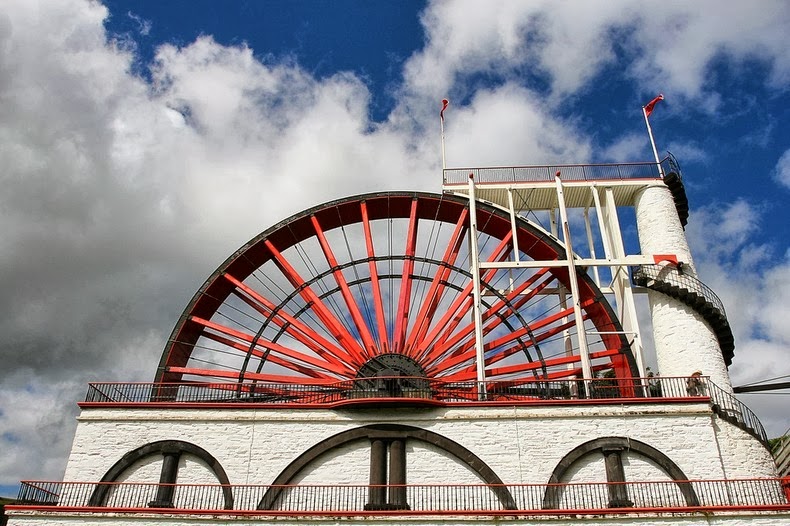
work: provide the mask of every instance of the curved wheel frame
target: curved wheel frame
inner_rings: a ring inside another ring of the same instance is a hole
[[[255,382],[275,384],[330,384],[355,378],[367,362],[382,354],[402,354],[421,366],[427,377],[454,382],[475,381],[475,344],[468,246],[468,199],[459,196],[402,192],[366,194],[338,200],[301,212],[261,233],[233,254],[209,278],[191,300],[174,329],[160,361],[155,382]],[[487,379],[512,382],[581,377],[579,352],[573,346],[574,322],[567,268],[547,267],[518,270],[481,270],[483,329]],[[513,257],[513,235],[518,243],[520,260],[552,261],[564,257],[565,247],[549,233],[520,217],[513,229],[508,212],[480,201],[476,204],[481,261],[505,261]],[[632,354],[614,312],[590,277],[581,272],[578,280],[581,304],[588,332],[599,336],[589,344],[594,371],[613,370],[617,378],[638,376]]]

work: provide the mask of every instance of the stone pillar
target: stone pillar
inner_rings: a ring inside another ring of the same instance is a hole
[[[704,320],[701,315],[680,301],[660,292],[649,290],[648,295],[653,327],[653,337],[657,358],[658,372],[663,376],[674,376],[687,377],[699,370],[725,391],[732,392],[732,386],[716,335]],[[686,238],[670,190],[664,185],[659,183],[641,191],[634,202],[641,250],[643,254],[675,254],[683,266],[681,271],[696,278],[696,272]],[[676,272],[672,268],[667,272]]]
[[[157,495],[155,500],[149,502],[148,506],[154,508],[174,508],[173,498],[175,489],[174,485],[177,480],[178,465],[181,453],[179,449],[163,450],[163,461],[160,476],[160,484],[157,490]]]
[[[408,509],[406,494],[406,464],[405,439],[393,439],[390,446],[389,503],[392,509]]]
[[[627,486],[624,484],[625,480],[625,475],[622,460],[622,448],[610,448],[602,448],[605,461],[605,467],[608,485],[609,499],[608,506],[614,508],[633,507],[634,503],[629,499]]]
[[[369,481],[370,485],[368,502],[365,508],[369,510],[382,510],[386,503],[387,455],[387,445],[385,441],[381,439],[374,439],[371,441],[370,458],[370,476]]]

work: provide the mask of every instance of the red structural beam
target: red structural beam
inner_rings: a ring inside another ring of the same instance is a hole
[[[361,338],[367,351],[367,359],[376,355],[378,350],[366,323],[349,287],[345,280],[336,258],[329,244],[318,220],[314,214],[311,218],[315,231],[318,240],[326,260],[330,267],[335,280],[339,287],[348,311]]]
[[[371,281],[372,295],[371,299],[374,306],[376,317],[376,322],[379,344],[379,348],[382,353],[388,353],[390,349],[382,296],[379,279],[377,265],[375,259],[375,251],[368,213],[367,205],[366,201],[362,201],[360,205],[362,221],[367,253],[369,260],[369,269]]]
[[[430,327],[431,323],[446,290],[446,284],[462,247],[464,236],[468,229],[466,222],[468,215],[468,209],[464,209],[456,223],[454,230],[450,238],[442,260],[446,264],[439,267],[434,275],[430,286],[423,300],[422,306],[415,319],[415,324],[409,336],[404,350],[407,355],[414,356],[416,350],[415,347],[424,337]]]
[[[320,298],[310,287],[305,285],[306,282],[270,241],[266,239],[265,244],[273,256],[276,265],[300,295],[309,305],[330,332],[343,346],[355,365],[359,367],[366,361],[364,350],[343,325],[329,310]]]
[[[228,273],[223,276],[237,288],[234,292],[241,300],[273,322],[278,327],[283,328],[285,332],[327,361],[332,363],[341,368],[345,368],[348,374],[353,376],[354,372],[348,363],[353,361],[347,352],[318,333],[313,328],[292,316],[282,309],[277,310],[275,305],[257,292]]]
[[[395,316],[395,325],[393,343],[393,352],[402,352],[405,344],[405,337],[409,321],[409,313],[411,301],[412,279],[412,274],[414,266],[414,257],[416,249],[416,239],[418,222],[417,213],[418,199],[412,201],[404,254],[405,258],[403,266],[400,291],[397,312]]]

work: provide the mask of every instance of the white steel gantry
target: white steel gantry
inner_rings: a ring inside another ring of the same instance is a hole
[[[590,270],[592,278],[603,293],[613,300],[617,315],[641,376],[646,376],[642,339],[637,316],[634,293],[628,270],[629,266],[658,264],[665,261],[677,264],[676,254],[627,253],[618,212],[618,207],[634,207],[638,196],[647,188],[655,186],[665,187],[660,164],[646,163],[502,167],[486,168],[452,168],[443,170],[443,192],[468,196],[470,200],[470,270],[473,280],[473,294],[477,365],[477,379],[483,387],[486,379],[484,353],[480,274],[488,269],[510,269],[565,267],[569,274],[570,290],[559,289],[554,291],[563,307],[572,306],[577,341],[572,343],[570,332],[566,330],[564,336],[567,350],[575,344],[579,352],[583,377],[588,380],[594,376],[587,340],[590,330],[585,327],[576,274]],[[512,251],[509,260],[493,262],[483,261],[477,243],[476,200],[494,204],[508,211],[512,225]],[[525,259],[521,255],[516,234],[518,220],[537,213],[548,214],[551,234],[565,246],[564,258],[549,260]],[[569,212],[573,209],[580,210],[587,244],[587,257],[576,256]],[[607,268],[609,280],[603,284],[600,268]],[[597,257],[596,241],[605,254]],[[593,210],[596,222],[590,217]]]

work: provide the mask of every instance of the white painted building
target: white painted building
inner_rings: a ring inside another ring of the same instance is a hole
[[[778,476],[759,420],[733,397],[727,370],[734,346],[722,304],[698,278],[683,232],[687,211],[679,168],[670,158],[660,166],[653,163],[444,170],[444,194],[386,193],[358,196],[315,207],[268,229],[231,256],[202,286],[177,322],[151,384],[92,384],[82,408],[63,482],[24,481],[18,504],[7,509],[11,525],[115,524],[390,524],[546,523],[550,524],[790,524],[790,486]],[[634,296],[645,293],[650,304],[652,335],[640,329]],[[638,250],[629,250],[631,230],[638,232]],[[659,376],[646,375],[647,363],[658,365]]]

